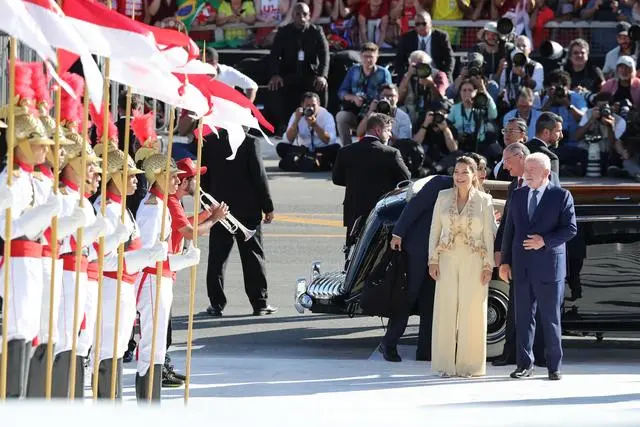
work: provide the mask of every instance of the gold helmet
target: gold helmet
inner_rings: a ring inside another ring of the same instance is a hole
[[[87,165],[93,165],[93,167],[101,170],[99,166],[99,160],[100,160],[89,143],[83,144],[83,140],[81,136],[76,133],[70,133],[68,140],[71,141],[71,145],[65,146],[63,160],[61,165],[61,169],[68,165],[73,168],[76,173],[80,175],[82,174],[82,170],[81,165],[83,145],[86,147],[86,159]]]
[[[120,194],[124,194],[127,185],[123,181],[124,168],[125,162],[128,164],[128,176],[145,173],[143,171],[137,168],[131,156],[127,155],[121,150],[117,149],[110,142],[107,146],[108,153],[107,162],[107,181],[112,180],[120,192]],[[100,143],[95,145],[94,150],[97,156],[101,159],[104,155],[105,149],[104,145]]]

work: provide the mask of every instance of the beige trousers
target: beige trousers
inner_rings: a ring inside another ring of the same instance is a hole
[[[465,245],[457,241],[452,249],[441,253],[439,258],[440,278],[436,283],[433,319],[432,352],[432,370],[437,373],[453,376],[483,376],[486,371],[486,338],[488,286],[482,285],[481,278],[483,262],[479,254],[475,254]]]

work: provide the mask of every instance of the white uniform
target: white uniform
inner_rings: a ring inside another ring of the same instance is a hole
[[[152,343],[153,321],[153,312],[156,299],[156,291],[157,287],[155,267],[148,267],[143,270],[136,284],[136,303],[137,309],[140,314],[140,327],[141,333],[137,367],[137,371],[140,376],[145,376],[149,367]],[[165,230],[164,236],[160,238],[163,206],[162,197],[156,193],[156,201],[150,203],[149,199],[152,193],[148,193],[141,202],[136,215],[136,220],[140,228],[142,247],[151,247],[158,241],[169,241],[171,229],[171,219],[168,209],[166,213]],[[163,364],[166,352],[167,331],[173,295],[173,274],[170,269],[169,262],[165,261],[163,265],[163,270],[158,311],[154,364]]]
[[[117,334],[118,340],[115,358],[121,358],[126,350],[136,316],[135,293],[134,285],[138,275],[139,271],[128,271],[125,264],[122,278],[120,300],[119,329],[115,332],[115,317],[117,282],[117,250],[104,256],[103,295],[101,337],[100,353],[99,357],[100,361],[113,358],[114,335]],[[105,218],[114,230],[121,221],[121,199],[114,195],[109,195],[105,211]],[[129,210],[125,217],[125,225],[130,233],[130,239],[125,244],[125,251],[132,251],[141,248],[140,233],[137,225]],[[101,200],[97,199],[94,206],[96,211],[100,211]]]
[[[0,210],[0,235],[6,242],[11,239],[10,277],[8,314],[8,340],[23,339],[28,342],[33,340],[37,335],[40,328],[40,312],[38,308],[42,305],[43,275],[42,249],[41,238],[48,225],[44,224],[40,230],[25,226],[21,218],[24,214],[45,203],[47,196],[35,191],[35,187],[40,184],[44,178],[26,166],[21,166],[14,171],[12,186],[15,186],[14,198],[12,206],[12,236],[5,236],[5,210]],[[0,296],[4,297],[4,270],[7,266],[5,260],[0,255]],[[0,186],[7,186],[7,172],[6,167],[0,175]]]

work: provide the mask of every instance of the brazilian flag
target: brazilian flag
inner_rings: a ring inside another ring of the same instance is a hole
[[[177,11],[176,15],[177,19],[184,23],[188,31],[190,30],[193,22],[207,4],[211,5],[211,6],[216,9],[220,6],[221,0],[177,0]]]

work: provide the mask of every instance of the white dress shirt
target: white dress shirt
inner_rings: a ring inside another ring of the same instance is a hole
[[[303,116],[298,123],[298,134],[295,141],[288,141],[291,143],[296,143],[296,145],[306,146],[313,151],[315,148],[327,146],[336,143],[336,126],[334,118],[324,107],[318,107],[316,120],[319,127],[320,127],[328,133],[330,137],[329,141],[326,145],[315,132],[312,134],[312,130],[307,121]],[[293,124],[295,120],[295,111],[289,121],[287,128],[290,128]]]
[[[422,36],[418,35],[418,49],[422,51],[421,47],[424,42],[425,48],[426,49],[422,50],[431,56],[431,40],[432,32],[429,32],[429,34],[425,36]]]
[[[218,64],[218,75],[216,79],[232,87],[239,87],[244,90],[253,89],[257,89],[258,87],[257,83],[247,76],[240,72],[234,68],[223,64]]]

